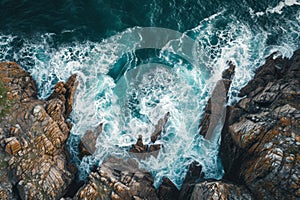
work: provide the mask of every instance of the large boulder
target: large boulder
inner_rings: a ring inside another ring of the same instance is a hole
[[[223,124],[225,122],[226,110],[225,106],[227,102],[227,97],[228,93],[234,74],[235,70],[235,66],[232,62],[228,62],[229,67],[227,69],[223,71],[222,75],[222,79],[217,82],[215,87],[212,93],[204,110],[204,114],[200,122],[199,127],[199,134],[203,136],[204,138],[208,140],[212,138],[215,130],[220,122]]]
[[[0,63],[0,77],[2,85],[7,91],[5,96],[10,103],[9,108],[9,112],[4,115],[0,123],[0,138],[2,146],[1,154],[6,162],[7,169],[6,173],[10,178],[6,180],[4,184],[13,185],[18,196],[22,199],[58,199],[65,194],[68,186],[74,178],[76,172],[76,168],[68,163],[69,154],[66,150],[66,141],[69,135],[71,126],[66,121],[72,109],[72,105],[75,91],[77,85],[76,80],[76,76],[72,76],[65,84],[61,82],[56,85],[55,90],[47,101],[37,99],[37,88],[35,82],[28,72],[24,71],[20,66],[12,62]],[[12,194],[12,189],[7,191]]]
[[[155,189],[153,185],[153,179],[150,173],[143,170],[138,167],[138,163],[132,159],[125,160],[125,159],[113,157],[108,157],[96,170],[89,175],[89,182],[82,187],[78,192],[75,197],[75,199],[86,199],[93,200],[100,199],[127,200],[136,199],[159,200]]]
[[[267,58],[266,63],[257,70],[254,79],[247,84],[241,91],[239,95],[244,98],[234,106],[228,107],[226,121],[222,134],[222,140],[220,150],[220,154],[223,164],[225,172],[225,178],[245,184],[258,199],[300,199],[300,93],[300,51],[298,49],[290,59],[280,57],[273,59],[274,54]]]
[[[226,199],[235,200],[249,200],[253,199],[253,198],[249,192],[245,187],[236,185],[236,184],[227,183],[220,181],[205,181],[195,185],[193,192],[192,192],[190,200],[206,200],[211,199],[228,200]]]

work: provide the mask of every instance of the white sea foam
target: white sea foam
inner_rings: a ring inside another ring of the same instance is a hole
[[[216,26],[220,20],[225,20],[222,16],[223,11],[199,22],[199,26],[185,33],[196,39],[199,44],[193,51],[193,55],[197,55],[199,66],[188,68],[184,62],[175,62],[166,54],[161,53],[161,57],[171,64],[174,68],[140,66],[128,72],[116,83],[107,74],[124,53],[132,51],[138,47],[143,38],[139,37],[126,37],[138,27],[128,29],[100,42],[90,42],[76,43],[53,48],[48,44],[54,34],[46,34],[37,39],[37,42],[25,41],[19,49],[15,50],[13,45],[17,37],[10,35],[0,36],[0,60],[7,60],[14,59],[29,70],[37,82],[40,91],[39,96],[44,99],[50,94],[57,81],[65,81],[72,74],[77,73],[80,84],[78,88],[71,118],[73,125],[69,142],[72,155],[76,157],[78,140],[87,130],[96,128],[100,123],[104,123],[103,132],[97,140],[97,150],[93,156],[86,157],[80,162],[77,158],[78,165],[83,173],[96,163],[100,164],[108,155],[129,156],[127,147],[136,142],[138,135],[143,135],[145,143],[150,142],[150,136],[157,122],[166,112],[170,112],[171,116],[161,137],[157,142],[164,145],[157,158],[152,157],[139,163],[154,175],[156,187],[163,176],[169,177],[179,188],[182,183],[188,166],[192,161],[198,161],[203,167],[206,178],[222,178],[223,170],[218,157],[219,140],[218,133],[214,140],[207,141],[198,135],[198,125],[203,109],[216,82],[220,79],[222,71],[227,67],[226,63],[229,59],[237,66],[235,75],[229,95],[229,103],[236,102],[238,90],[246,84],[253,76],[254,70],[264,62],[264,58],[271,53],[279,51],[283,55],[289,57],[297,46],[292,44],[299,33],[299,21],[294,22],[280,43],[276,45],[268,45],[267,40],[270,33],[260,30],[253,30],[248,26],[235,19],[229,19],[225,26],[220,27]],[[132,52],[130,62],[137,62],[134,54]],[[166,46],[164,50],[170,50],[171,46]],[[291,0],[285,4],[291,6]],[[135,110],[137,115],[132,115]],[[205,69],[209,73],[204,73]]]
[[[251,16],[252,17],[258,16],[256,17],[262,16],[268,14],[282,14],[284,9],[291,6],[298,6],[300,5],[300,1],[298,0],[283,0],[285,1],[281,1],[274,7],[268,7],[265,11],[261,11],[255,12],[253,9],[249,8],[249,12]]]

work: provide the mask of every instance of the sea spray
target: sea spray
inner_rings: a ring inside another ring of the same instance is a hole
[[[249,21],[259,22],[270,16],[275,17],[280,14],[276,12],[268,12],[264,8],[265,15],[252,15],[249,10],[247,20],[241,20],[236,16],[229,14],[225,9],[199,21],[197,26],[183,33],[198,42],[197,48],[193,48],[193,54],[199,65],[192,68],[183,60],[168,53],[170,49],[167,43],[160,52],[159,59],[170,65],[166,67],[159,67],[147,68],[147,65],[137,66],[135,70],[121,76],[118,83],[107,73],[117,64],[123,54],[128,54],[126,63],[136,65],[137,57],[134,51],[143,38],[135,37],[120,43],[119,38],[141,27],[128,28],[100,41],[78,41],[59,44],[54,41],[59,35],[52,33],[46,33],[28,39],[13,34],[0,36],[0,60],[13,60],[29,71],[37,82],[40,98],[47,98],[57,81],[64,81],[74,73],[78,75],[79,84],[71,119],[73,126],[68,143],[73,160],[79,167],[81,176],[85,177],[94,164],[100,165],[107,156],[112,155],[124,157],[129,157],[128,147],[135,143],[139,134],[143,134],[145,142],[149,142],[150,135],[157,120],[167,112],[171,112],[170,118],[161,137],[157,142],[164,145],[157,158],[151,157],[139,163],[153,174],[156,187],[164,176],[169,178],[180,188],[189,164],[194,161],[198,161],[202,166],[206,178],[220,179],[224,173],[218,156],[219,140],[207,141],[198,134],[198,125],[205,105],[215,84],[221,77],[221,72],[227,67],[226,61],[230,60],[237,66],[235,75],[229,94],[229,103],[236,102],[239,89],[245,85],[253,76],[254,70],[264,62],[264,58],[274,52],[286,56],[290,56],[292,51],[299,47],[299,20],[285,19],[276,18],[278,26],[274,26],[272,30],[268,30],[264,27],[247,23]],[[97,150],[94,155],[85,157],[81,161],[78,157],[78,144],[85,131],[96,128],[100,123],[104,124],[103,131],[97,140]],[[282,7],[282,15],[286,15],[285,10],[297,5]],[[295,14],[295,19],[299,19],[299,11]],[[124,89],[120,88],[124,83],[128,86]],[[282,35],[281,29],[287,30]],[[204,76],[203,69],[207,71]]]

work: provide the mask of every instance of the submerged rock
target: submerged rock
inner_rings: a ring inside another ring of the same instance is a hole
[[[241,91],[239,95],[245,98],[233,106],[227,108],[227,119],[222,134],[222,140],[220,150],[220,154],[223,164],[225,172],[224,178],[245,183],[252,193],[259,199],[300,199],[300,93],[300,51],[298,49],[290,59],[280,58],[273,59],[273,55],[266,59],[266,63],[257,70],[254,79],[249,82]]]
[[[8,178],[1,183],[1,187],[7,185],[5,194],[0,191],[1,199],[6,199],[5,195],[11,200],[10,196],[18,196],[22,199],[58,199],[64,195],[68,186],[73,179],[77,169],[69,163],[65,143],[69,135],[71,126],[66,121],[72,109],[72,105],[75,91],[77,85],[76,80],[76,76],[72,76],[65,85],[63,82],[57,84],[53,93],[46,101],[37,99],[37,88],[35,82],[30,75],[15,63],[9,62],[7,63],[0,63],[0,77],[3,84],[7,89],[7,98],[13,102],[8,114],[3,117],[0,124],[1,130],[1,144],[4,146],[0,153],[6,161],[6,176],[11,178]],[[16,188],[17,194],[12,194],[12,186]],[[3,169],[1,167],[1,174]]]

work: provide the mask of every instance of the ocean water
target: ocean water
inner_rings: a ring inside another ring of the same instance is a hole
[[[138,135],[142,135],[145,143],[151,143],[150,137],[158,120],[170,111],[170,117],[161,136],[156,143],[164,145],[157,157],[152,156],[139,162],[141,166],[150,171],[155,179],[155,186],[159,185],[162,177],[168,177],[180,188],[190,163],[197,160],[202,166],[206,178],[221,179],[224,173],[218,154],[220,139],[219,135],[222,125],[217,126],[215,137],[208,142],[198,134],[198,126],[206,103],[216,82],[220,79],[221,73],[226,67],[226,61],[231,60],[236,66],[236,72],[229,94],[229,104],[236,103],[238,91],[253,77],[255,69],[260,66],[268,55],[277,52],[276,56],[290,57],[293,51],[300,47],[300,0],[273,0],[259,2],[244,0],[239,3],[230,0],[214,1],[174,0],[170,1],[156,0],[135,1],[131,0],[52,1],[2,0],[0,4],[0,61],[15,61],[32,74],[38,85],[40,98],[47,98],[57,81],[64,81],[74,73],[78,75],[79,84],[75,99],[74,109],[70,119],[73,125],[68,143],[72,158],[80,170],[80,178],[84,178],[94,165],[100,165],[106,157],[112,155],[127,158],[133,156],[128,154],[129,147],[136,142]],[[80,161],[77,147],[80,139],[87,130],[93,130],[103,122],[103,131],[97,140],[97,151],[91,156],[86,156]],[[150,40],[142,31],[148,27],[154,28]],[[175,34],[181,36],[170,41],[165,40]],[[191,40],[193,45],[183,46]]]

